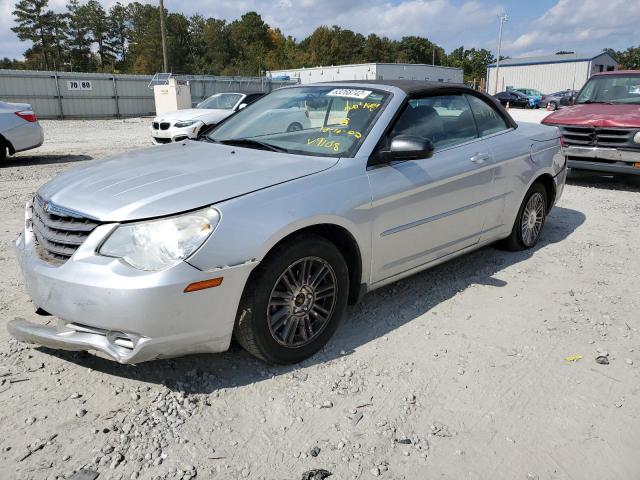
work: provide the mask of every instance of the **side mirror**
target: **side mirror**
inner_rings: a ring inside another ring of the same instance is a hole
[[[245,103],[242,103],[238,106],[238,110],[241,110],[247,107],[249,105]]]
[[[379,152],[381,163],[386,163],[394,161],[401,161],[425,159],[432,158],[434,151],[434,146],[431,140],[423,137],[412,135],[397,135],[392,140],[388,150],[383,150]]]

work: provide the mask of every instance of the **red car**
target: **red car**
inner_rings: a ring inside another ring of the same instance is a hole
[[[545,118],[542,123],[560,127],[564,150],[569,168],[611,173],[630,174],[640,175],[640,71],[613,71],[593,75],[584,86],[576,98],[574,105],[553,113]]]

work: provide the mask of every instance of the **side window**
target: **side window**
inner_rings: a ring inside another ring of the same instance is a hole
[[[471,106],[472,111],[476,121],[479,134],[481,137],[493,134],[510,128],[507,124],[504,119],[494,107],[490,105],[485,101],[477,97],[470,95],[465,95]]]
[[[430,139],[434,144],[436,150],[460,144],[477,138],[477,132],[473,116],[469,104],[463,95],[439,95],[410,100],[390,134],[390,139],[398,135],[414,135]]]

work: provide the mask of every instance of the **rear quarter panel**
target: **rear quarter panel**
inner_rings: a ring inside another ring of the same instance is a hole
[[[524,122],[518,124],[518,128],[487,138],[497,167],[495,175],[496,189],[505,193],[501,218],[499,236],[505,236],[510,233],[517,213],[527,191],[536,179],[545,174],[555,176],[562,168],[564,159],[560,153],[559,133],[557,128]]]

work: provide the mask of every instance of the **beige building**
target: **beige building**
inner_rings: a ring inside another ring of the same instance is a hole
[[[607,52],[594,52],[583,54],[578,53],[507,59],[500,62],[498,74],[496,64],[489,65],[487,71],[487,91],[491,94],[513,88],[527,88],[536,89],[544,93],[552,93],[569,89],[579,90],[586,82],[591,75],[598,72],[617,70],[619,66],[618,62]]]

